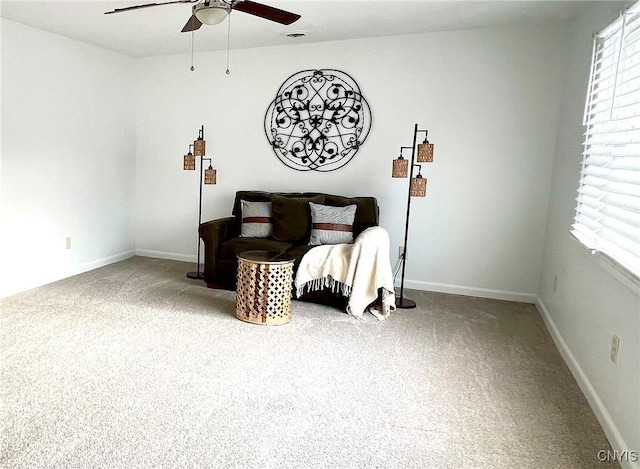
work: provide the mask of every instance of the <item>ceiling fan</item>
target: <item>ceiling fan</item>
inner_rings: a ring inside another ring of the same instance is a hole
[[[190,32],[199,29],[203,24],[212,25],[217,24],[224,20],[232,10],[240,11],[285,25],[291,24],[299,19],[300,15],[266,5],[248,0],[174,0],[166,2],[152,3],[115,9],[104,14],[110,14],[164,5],[180,3],[193,3],[191,16],[181,31],[182,32]]]

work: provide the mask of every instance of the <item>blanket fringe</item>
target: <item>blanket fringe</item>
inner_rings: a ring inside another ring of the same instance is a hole
[[[332,293],[339,293],[343,296],[348,297],[351,295],[351,287],[333,278],[332,276],[328,275],[329,276],[311,280],[297,287],[296,295],[298,299],[300,297],[305,293],[321,290],[328,287]]]

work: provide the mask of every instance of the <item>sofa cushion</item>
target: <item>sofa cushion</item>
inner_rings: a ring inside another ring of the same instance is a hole
[[[242,200],[241,205],[242,219],[241,232],[240,236],[244,237],[267,238],[271,236],[273,227],[272,206],[271,202],[254,202]]]
[[[242,201],[261,202],[270,202],[272,197],[272,192],[254,191],[237,191],[235,198],[234,203],[232,210],[232,215],[239,220],[241,216],[241,205]]]
[[[272,206],[274,223],[273,230],[273,240],[307,244],[309,239],[311,227],[311,217],[310,213],[309,202],[320,204],[324,203],[324,195],[318,195],[311,197],[287,197],[275,194],[272,198]]]
[[[343,207],[348,205],[355,204],[357,207],[354,223],[354,238],[367,228],[379,225],[379,211],[376,198],[372,197],[347,197],[332,195],[326,195],[324,204],[327,205],[339,207]]]
[[[294,272],[297,272],[298,267],[302,258],[307,252],[315,247],[307,244],[301,245],[294,245],[291,249],[287,250],[287,254],[294,256]]]
[[[357,207],[355,204],[348,205],[344,207],[336,207],[310,203],[312,225],[309,245],[321,245],[347,243],[353,242],[353,224]]]
[[[294,245],[289,249],[287,250],[287,254],[291,255],[295,258],[297,259],[301,259],[307,252],[315,247],[311,245],[305,244],[301,245]]]
[[[292,243],[276,241],[271,239],[251,238],[240,238],[233,238],[221,244],[220,247],[218,256],[220,259],[231,260],[235,260],[237,255],[245,251],[256,250],[263,250],[280,252],[284,252],[291,248],[294,245]]]
[[[236,193],[232,210],[232,214],[234,218],[233,228],[231,233],[233,238],[234,237],[240,236],[242,221],[242,201],[257,202],[270,202],[273,195],[273,192],[255,191],[237,191]]]

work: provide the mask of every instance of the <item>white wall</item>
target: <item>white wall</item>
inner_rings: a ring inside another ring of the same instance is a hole
[[[218,171],[218,185],[204,188],[203,220],[229,215],[234,193],[240,189],[325,192],[349,195],[374,195],[381,205],[381,223],[392,235],[392,253],[396,253],[403,236],[407,180],[391,179],[391,163],[402,145],[411,145],[414,122],[429,130],[430,139],[436,146],[434,164],[423,167],[429,182],[427,199],[413,199],[406,285],[419,288],[533,301],[536,295],[542,255],[544,230],[563,65],[563,28],[559,25],[500,28],[231,51],[231,76],[225,76],[225,53],[196,54],[196,72],[189,72],[190,56],[154,57],[139,60],[136,244],[138,253],[193,260],[196,250],[198,173],[182,171],[182,158],[201,124],[205,124],[206,140]],[[293,73],[308,68],[335,68],[349,73],[358,82],[372,109],[374,125],[367,141],[349,165],[330,173],[298,172],[284,166],[272,152],[263,131],[264,113],[282,82]]]
[[[584,15],[570,23],[567,44],[569,48],[567,73],[564,79],[561,113],[554,161],[543,264],[540,286],[540,308],[564,356],[600,420],[612,444],[617,450],[640,450],[640,287],[620,281],[613,270],[588,253],[569,234],[575,207],[575,198],[578,185],[582,146],[582,116],[587,87],[592,45],[592,33],[601,29],[615,19],[624,4],[617,2],[592,6]],[[609,358],[612,337],[614,333],[621,339],[618,364],[614,365]],[[554,280],[557,275],[557,284],[554,292]]]
[[[2,275],[0,285],[0,296],[4,296],[78,273],[133,254],[134,244],[133,222],[135,195],[135,102],[133,86],[133,59],[108,51],[2,19],[2,88],[1,203],[0,210]],[[71,250],[66,249],[66,236],[71,236]]]

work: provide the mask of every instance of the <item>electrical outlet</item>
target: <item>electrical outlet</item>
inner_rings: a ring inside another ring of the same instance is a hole
[[[398,249],[398,259],[403,259],[404,257],[404,248],[403,246],[399,246]]]
[[[66,239],[66,248],[67,250],[71,249],[71,236],[67,236]]]
[[[611,360],[614,364],[617,364],[618,355],[620,344],[620,339],[616,336],[614,335],[612,339],[610,356]]]
[[[558,282],[558,275],[554,275],[553,284],[553,293],[555,293],[557,292]]]

